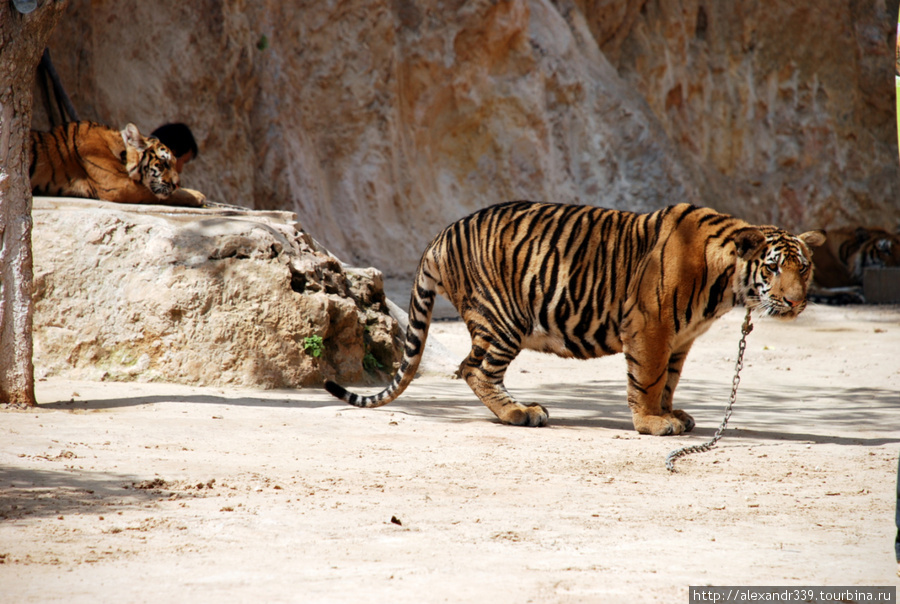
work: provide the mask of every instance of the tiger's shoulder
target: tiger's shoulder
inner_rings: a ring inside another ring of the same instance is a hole
[[[30,137],[32,157],[30,167],[30,175],[33,194],[83,197],[123,203],[160,203],[197,206],[203,203],[203,195],[179,191],[180,178],[175,167],[175,157],[167,147],[153,137],[144,137],[136,126],[130,123],[120,131],[91,121],[78,121],[55,127],[48,132],[32,131]]]
[[[58,126],[48,131],[30,130],[31,159],[29,173],[33,194],[57,195],[92,198],[98,198],[98,191],[85,165],[85,159],[96,161],[102,169],[114,168],[120,178],[127,177],[121,155],[125,150],[121,135],[108,127],[90,121],[78,121]]]

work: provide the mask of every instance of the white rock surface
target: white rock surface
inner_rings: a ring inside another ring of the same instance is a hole
[[[390,371],[395,360],[392,340],[398,333],[397,322],[389,316],[380,272],[344,267],[303,232],[292,213],[137,206],[76,199],[36,198],[34,207],[35,303],[35,361],[37,377],[60,376],[74,379],[162,381],[204,385],[230,385],[275,388],[320,384],[326,378],[355,382],[384,377],[363,369],[366,354]],[[316,359],[303,345],[314,335],[323,338],[323,354]]]

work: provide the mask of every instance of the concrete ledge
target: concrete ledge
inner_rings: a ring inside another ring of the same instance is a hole
[[[889,267],[887,268],[869,268],[865,269],[863,277],[863,292],[867,303],[884,304],[900,303],[900,267]]]

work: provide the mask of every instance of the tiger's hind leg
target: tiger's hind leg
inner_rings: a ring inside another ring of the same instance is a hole
[[[480,400],[505,424],[536,427],[546,425],[549,418],[547,410],[539,404],[524,405],[516,401],[505,388],[503,381],[508,366],[517,355],[520,349],[511,345],[514,339],[502,339],[479,332],[478,328],[470,329],[472,336],[472,350],[460,366],[460,374]]]

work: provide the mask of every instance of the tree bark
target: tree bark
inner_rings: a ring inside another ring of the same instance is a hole
[[[32,200],[29,176],[29,155],[27,146],[32,114],[32,90],[35,71],[48,38],[66,6],[68,0],[41,0],[37,9],[26,15],[20,14],[9,0],[0,0],[0,402],[17,406],[35,406],[32,333],[33,307],[32,301],[33,281],[31,241],[32,221],[31,214]]]

